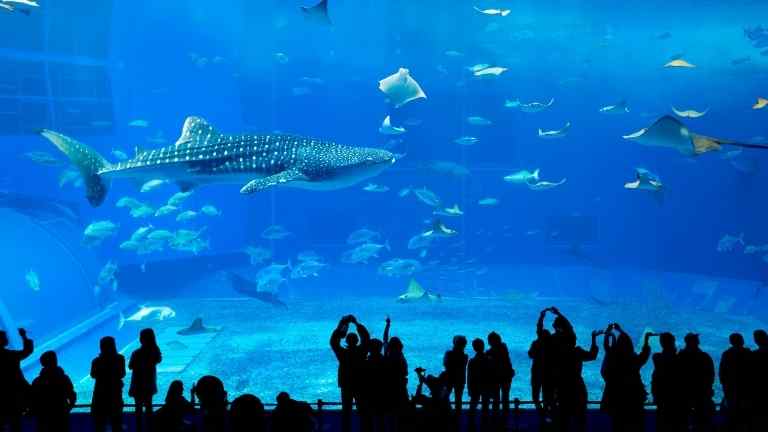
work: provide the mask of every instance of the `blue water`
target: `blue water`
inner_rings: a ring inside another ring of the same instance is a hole
[[[681,120],[697,133],[752,143],[768,138],[768,110],[751,109],[758,97],[767,95],[768,59],[746,39],[743,28],[757,26],[768,11],[764,2],[646,2],[628,7],[605,1],[477,2],[479,8],[511,8],[508,17],[485,17],[463,1],[330,1],[331,28],[304,19],[296,1],[81,2],[42,5],[28,16],[0,12],[0,190],[44,203],[61,199],[78,212],[74,222],[61,223],[63,213],[47,210],[33,217],[10,203],[0,212],[3,326],[26,325],[40,344],[116,302],[128,317],[141,305],[170,306],[178,313],[172,320],[132,323],[117,332],[117,316],[62,348],[65,368],[82,378],[101,334],[115,334],[126,351],[144,324],[171,331],[199,316],[223,331],[187,363],[185,371],[161,373],[161,388],[176,375],[189,381],[206,372],[222,375],[232,394],[249,391],[268,396],[284,388],[304,399],[335,399],[333,359],[325,344],[338,316],[355,312],[378,333],[383,316],[391,313],[405,342],[410,364],[435,369],[454,332],[477,338],[495,328],[508,340],[519,375],[515,385],[519,397],[527,397],[525,352],[540,308],[566,304],[584,345],[590,330],[619,319],[638,341],[643,330],[698,331],[717,360],[731,331],[749,332],[765,323],[765,253],[744,254],[744,246],[768,244],[763,222],[768,214],[763,198],[768,152],[748,149],[730,161],[722,150],[692,158],[664,148],[647,147],[622,139],[673,109],[709,110],[702,118]],[[170,184],[142,194],[134,181],[115,180],[103,206],[91,209],[81,188],[58,184],[64,167],[41,166],[23,154],[43,151],[63,161],[65,157],[34,131],[45,127],[74,137],[115,162],[112,149],[133,156],[135,147],[150,149],[175,143],[186,116],[202,116],[224,133],[279,131],[329,139],[352,146],[383,147],[405,156],[383,174],[346,189],[328,192],[276,188],[244,197],[238,184],[200,186],[184,204],[184,210],[213,204],[222,213],[178,224],[173,217],[133,218],[115,202],[128,195],[158,208],[178,189]],[[263,265],[251,266],[242,250],[248,245],[271,249],[274,262],[296,264],[299,251],[315,250],[328,265],[315,278],[287,280],[277,292],[289,308],[276,309],[235,293],[220,274],[225,269],[253,277]],[[196,254],[167,250],[141,256],[118,247],[138,228],[150,224],[156,229],[202,229],[211,247]],[[457,203],[465,215],[442,220],[460,234],[435,242],[424,258],[406,246],[409,239],[427,229],[433,209],[412,196],[397,196],[405,187],[426,187],[440,196],[446,207]],[[397,305],[393,300],[405,291],[409,277],[382,277],[376,268],[395,257],[417,259],[426,268],[414,277],[425,287],[446,297],[440,305]],[[378,80],[406,66],[428,96],[395,110],[378,89]],[[391,247],[365,265],[340,262],[349,233],[363,227],[379,232]],[[568,180],[553,190],[536,191],[501,180],[513,171],[539,168],[545,180]],[[639,166],[658,174],[665,185],[663,204],[650,193],[623,189]],[[79,242],[86,225],[103,219],[120,225],[116,235],[93,248]],[[118,292],[105,298],[93,292],[98,273],[109,259],[118,265]],[[537,114],[504,107],[504,100],[547,101],[553,98],[553,106]],[[465,68],[481,62],[509,68],[496,79],[476,79]],[[408,130],[394,146],[377,129],[387,115]],[[441,174],[428,167],[435,160],[459,163],[471,172],[466,177]],[[592,397],[600,396],[599,360],[586,369]],[[283,240],[266,240],[259,234],[275,223],[294,234]],[[536,129],[557,129],[572,122],[566,138],[541,140]],[[727,234],[745,239],[733,251],[718,252],[718,242]],[[604,116],[598,108],[626,100],[630,113]],[[697,66],[688,70],[662,67],[678,54]],[[480,139],[474,146],[459,146],[452,141],[466,134]],[[389,187],[383,194],[362,191],[368,181]],[[488,127],[467,124],[468,116],[481,116],[492,121]],[[39,290],[33,290],[24,277],[30,270],[39,276]],[[479,206],[478,199],[497,198],[497,206]],[[87,393],[91,382],[83,379],[77,389]],[[133,120],[146,120],[148,127],[128,126]],[[566,222],[587,221],[588,229]]]

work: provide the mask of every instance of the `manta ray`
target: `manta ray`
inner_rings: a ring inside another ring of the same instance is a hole
[[[178,184],[182,191],[187,191],[200,184],[225,183],[245,184],[239,191],[246,195],[279,185],[314,190],[332,190],[347,187],[377,175],[396,161],[395,155],[386,150],[344,146],[333,142],[292,135],[277,134],[255,135],[229,135],[220,133],[204,119],[195,116],[186,118],[181,135],[175,144],[167,147],[140,152],[132,159],[112,164],[91,148],[71,138],[50,130],[44,130],[40,133],[62,151],[79,170],[86,186],[86,197],[93,208],[103,204],[112,179],[125,178],[138,180],[140,184],[150,180],[162,180]]]
[[[442,300],[441,295],[428,292],[414,279],[411,279],[406,293],[399,296],[397,300],[400,303],[425,302],[438,302]]]
[[[768,149],[768,145],[741,143],[726,139],[716,138],[697,134],[689,130],[683,123],[671,116],[666,115],[655,122],[650,126],[628,135],[623,136],[624,139],[635,141],[644,146],[663,147],[672,148],[687,156],[697,156],[707,152],[720,150],[723,145],[760,149]]]

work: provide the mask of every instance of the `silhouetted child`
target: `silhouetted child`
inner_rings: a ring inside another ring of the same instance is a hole
[[[362,425],[360,429],[365,431],[373,429],[374,425],[378,425],[379,430],[383,430],[385,408],[384,404],[385,400],[384,390],[387,384],[385,381],[385,362],[383,352],[384,344],[382,340],[373,337],[368,344],[368,356],[365,363],[362,381],[361,402],[358,408],[361,416]],[[389,327],[389,317],[386,322]]]
[[[743,336],[738,333],[732,333],[729,338],[731,346],[722,354],[719,366],[719,377],[724,396],[722,409],[726,414],[729,432],[748,431],[752,404],[752,352],[744,346],[745,342]]]
[[[32,354],[34,350],[33,341],[27,337],[27,333],[23,328],[18,330],[23,342],[22,350],[12,350],[8,349],[9,340],[5,331],[0,331],[0,431],[8,424],[12,432],[21,431],[21,415],[25,407],[24,401],[28,398],[29,385],[24,376],[20,367],[21,362]]]
[[[152,415],[152,403],[153,397],[157,392],[157,365],[161,362],[162,358],[161,352],[157,344],[154,331],[149,328],[141,330],[139,339],[140,343],[140,347],[132,353],[129,363],[129,368],[132,372],[129,390],[129,396],[135,399],[135,407],[136,427],[140,432],[143,428],[143,423],[145,415]]]
[[[451,411],[450,398],[451,391],[448,374],[444,370],[439,376],[427,375],[422,367],[415,370],[419,381],[413,401],[415,407],[423,407],[424,411],[419,424],[416,430],[434,430],[443,431],[448,429],[449,423],[449,415]],[[423,388],[426,385],[429,391],[429,395],[424,394]]]
[[[510,404],[509,393],[510,395],[511,385],[515,372],[512,366],[507,346],[502,340],[501,336],[495,332],[491,332],[487,338],[489,348],[486,352],[486,356],[488,360],[491,373],[490,380],[491,378],[490,396],[492,400],[494,413],[498,412],[500,402],[502,407],[503,415],[506,416],[509,414]]]
[[[544,320],[546,315],[547,309],[541,311],[537,322],[536,329],[537,338],[531,344],[529,348],[528,355],[531,360],[531,388],[532,400],[542,416],[546,416],[551,415],[553,394],[552,393],[552,371],[550,365],[551,361],[550,359],[551,353],[547,352],[551,343],[551,334],[548,330],[544,328]]]
[[[634,346],[630,337],[619,325],[614,323],[607,327],[604,338],[604,346],[605,354],[601,370],[601,374],[605,383],[601,405],[601,409],[607,411],[611,419],[613,432],[644,432],[644,405],[647,395],[640,373],[641,369],[649,359],[650,355],[649,339],[652,333],[645,333],[643,347],[639,354],[634,353]]]
[[[408,381],[408,365],[404,353],[404,345],[399,337],[389,337],[390,321],[387,317],[387,323],[384,334],[384,372],[383,377],[385,385],[383,389],[384,401],[383,406],[387,415],[392,416],[396,418],[402,415],[409,405],[409,396],[407,387]]]
[[[76,394],[71,380],[58,365],[56,353],[52,351],[47,351],[40,358],[41,370],[38,377],[33,380],[32,387],[32,411],[37,420],[37,430],[47,432],[65,432],[70,430],[69,414],[76,402]]]
[[[230,407],[230,424],[232,432],[262,432],[266,431],[265,417],[265,410],[263,405],[259,398],[251,394],[245,394],[236,398],[232,403]]]
[[[753,411],[753,431],[757,431],[764,427],[768,422],[768,410],[764,409],[768,406],[768,332],[761,329],[754,331],[753,335],[754,341],[757,346],[752,353],[752,364],[751,368],[753,387],[752,397],[755,409]]]
[[[690,417],[695,430],[700,431],[711,430],[715,407],[713,400],[714,392],[713,388],[715,377],[714,364],[710,356],[699,348],[700,342],[697,334],[689,333],[684,337],[685,347],[678,354],[682,400],[685,405],[686,418]]]
[[[370,338],[369,333],[363,324],[358,323],[354,315],[348,315],[341,318],[330,339],[330,345],[338,361],[338,385],[341,391],[342,413],[342,431],[351,431],[351,416],[354,403],[360,404],[361,398],[363,376]],[[349,324],[355,324],[358,335],[349,331]],[[341,345],[342,338],[345,340],[346,346]]]
[[[485,352],[485,345],[483,339],[477,338],[472,341],[472,347],[475,354],[468,362],[467,385],[468,394],[470,398],[469,412],[473,417],[476,413],[478,403],[481,403],[482,414],[486,417],[489,407],[489,389],[490,373],[488,361]]]
[[[184,386],[182,381],[178,380],[173,380],[169,386],[165,399],[164,405],[154,414],[152,424],[154,429],[158,431],[179,432],[185,432],[193,430],[191,422],[186,421],[186,417],[194,413],[194,407],[192,403],[184,397]]]
[[[271,416],[272,422],[270,432],[311,432],[315,430],[316,425],[316,421],[311,407],[308,403],[291,399],[288,393],[282,392],[276,397],[277,406],[273,411]]]
[[[100,339],[100,354],[92,361],[90,375],[95,381],[91,408],[91,412],[96,432],[106,431],[106,426],[110,425],[112,432],[122,432],[123,397],[122,399],[123,379],[126,374],[124,357],[117,352],[115,338],[107,336]]]
[[[443,360],[443,364],[447,377],[448,390],[454,394],[455,412],[460,412],[462,408],[463,393],[465,388],[467,371],[468,357],[465,351],[467,341],[466,336],[458,335],[453,337],[453,345],[452,349],[445,352]]]
[[[192,403],[194,404],[196,397],[199,402],[202,415],[203,431],[208,432],[219,432],[225,430],[227,409],[227,393],[221,380],[214,376],[208,375],[200,378],[192,389],[193,398]]]
[[[651,390],[656,408],[656,431],[661,432],[680,432],[687,429],[685,420],[684,405],[681,401],[681,388],[679,363],[675,338],[671,333],[666,332],[659,335],[659,342],[663,351],[653,354],[652,358],[654,369],[652,373]]]

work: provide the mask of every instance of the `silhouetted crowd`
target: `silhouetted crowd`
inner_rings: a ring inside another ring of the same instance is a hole
[[[630,336],[616,323],[592,332],[589,348],[579,347],[573,325],[556,307],[541,310],[536,326],[536,336],[527,353],[531,360],[530,394],[538,415],[541,431],[588,431],[587,417],[588,395],[582,373],[583,363],[598,359],[600,335],[604,352],[601,373],[605,385],[599,407],[610,417],[613,432],[644,432],[646,404],[652,400],[656,407],[656,431],[768,431],[768,333],[762,329],[754,332],[755,349],[746,348],[742,334],[731,334],[729,348],[722,353],[718,374],[724,395],[720,405],[726,424],[715,427],[716,404],[714,400],[715,366],[711,356],[700,349],[698,334],[688,333],[680,350],[672,333],[646,333],[638,353]],[[471,341],[472,356],[466,353],[468,341],[464,335],[454,336],[452,346],[443,356],[443,370],[434,376],[421,367],[414,368],[418,383],[414,396],[408,393],[409,370],[402,339],[390,335],[391,321],[387,317],[382,339],[372,338],[367,328],[352,315],[343,316],[330,336],[330,346],[338,361],[338,385],[340,389],[342,431],[352,431],[352,410],[357,407],[361,431],[457,430],[466,392],[469,400],[467,418],[471,430],[505,430],[512,404],[519,406],[519,399],[509,400],[515,373],[506,344],[496,331]],[[267,417],[263,403],[255,395],[245,394],[229,402],[223,382],[214,376],[203,376],[192,386],[188,400],[182,381],[171,382],[163,406],[153,413],[153,399],[157,392],[157,367],[163,360],[152,329],[143,329],[139,336],[140,347],[131,354],[127,367],[131,372],[128,394],[134,401],[136,429],[178,432],[197,430],[190,419],[193,414],[202,417],[202,431],[243,431],[306,432],[318,430],[318,420],[310,404],[292,399],[284,392],[277,395],[275,407]],[[35,416],[38,431],[65,432],[70,431],[70,413],[78,400],[72,382],[59,365],[55,351],[42,353],[40,374],[29,384],[22,372],[20,363],[34,353],[34,343],[21,328],[22,350],[9,350],[7,333],[0,331],[0,430],[20,431],[23,414]],[[123,431],[125,359],[118,351],[114,337],[103,337],[100,342],[100,353],[91,363],[90,375],[95,381],[90,410],[96,431]],[[649,395],[640,372],[649,359],[654,363]],[[649,340],[658,336],[661,352],[651,354]],[[548,313],[553,316],[551,330],[544,326]]]

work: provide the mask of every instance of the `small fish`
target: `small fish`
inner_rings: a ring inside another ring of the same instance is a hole
[[[215,206],[208,204],[209,205],[205,205],[201,208],[200,212],[207,216],[212,216],[210,217],[219,216],[222,214],[220,210],[215,207]]]
[[[151,231],[152,231],[153,227],[152,225],[146,225],[148,226],[144,226],[140,227],[131,235],[130,240],[135,241],[140,241],[144,240]]]
[[[462,210],[458,207],[458,203],[453,205],[455,206],[443,209],[438,209],[433,212],[433,214],[438,215],[454,217],[462,216],[464,214]]]
[[[369,183],[361,189],[365,190],[363,191],[381,193],[389,191],[389,187],[372,183]]]
[[[765,108],[768,104],[768,99],[760,97],[758,97],[756,102],[752,107],[753,110],[757,110]]]
[[[468,146],[476,144],[479,140],[478,138],[469,136],[463,136],[453,140],[456,144]]]
[[[690,63],[683,59],[679,58],[670,61],[663,66],[666,68],[693,68],[697,67],[695,65]]]
[[[406,132],[406,128],[393,126],[392,127],[390,115],[387,115],[384,119],[379,129],[379,133],[386,135],[398,135],[402,134]]]
[[[154,215],[156,216],[154,217],[160,217],[168,215],[175,212],[179,210],[177,207],[170,205],[165,205],[159,208],[158,208]]]
[[[485,197],[487,198],[482,198],[478,200],[478,205],[490,207],[491,206],[495,206],[499,204],[499,200],[495,198],[489,197]]]
[[[248,246],[243,251],[249,255],[251,265],[258,265],[272,257],[272,252],[268,249],[259,247]]]
[[[677,115],[684,118],[698,118],[703,116],[707,114],[708,110],[708,109],[704,110],[703,112],[699,112],[694,110],[678,110],[674,107],[672,107],[673,112]]]
[[[90,224],[85,228],[83,235],[84,235],[84,239],[88,245],[99,245],[103,240],[116,234],[120,226],[109,220],[103,220],[101,221],[97,221]]]
[[[536,169],[532,172],[525,170],[521,170],[508,175],[503,178],[505,182],[516,184],[526,184],[532,182],[530,181],[538,182],[539,180],[540,169]]]
[[[500,67],[496,66],[494,67],[488,67],[478,71],[474,71],[473,75],[477,77],[495,77],[500,75],[508,70],[508,68]]]
[[[605,106],[599,109],[599,112],[603,114],[622,114],[629,113],[629,109],[627,105],[626,101],[621,101],[616,104]]]
[[[145,218],[154,215],[155,211],[152,207],[145,205],[140,206],[132,209],[129,213],[131,217],[136,218]]]
[[[180,205],[193,194],[193,191],[190,191],[186,192],[178,192],[171,196],[167,202],[168,205],[174,206],[178,207]]]
[[[402,198],[405,197],[411,193],[412,189],[410,186],[408,187],[403,188],[398,192],[398,196]]]
[[[480,64],[476,64],[472,66],[467,67],[467,70],[474,73],[488,68],[491,67],[489,64],[482,63]]]
[[[504,107],[507,108],[518,108],[522,105],[519,99],[512,100],[506,99],[504,103]]]
[[[497,9],[493,8],[489,9],[481,9],[475,6],[474,10],[485,15],[492,16],[498,16],[505,17],[510,14],[511,10],[507,9]]]
[[[309,250],[308,250],[300,252],[297,256],[297,258],[299,262],[309,261],[322,262],[323,260],[315,251]]]
[[[738,236],[734,236],[726,234],[719,241],[717,247],[717,252],[730,252],[735,250],[738,245],[744,246],[744,234],[742,233]]]
[[[276,240],[283,239],[293,234],[288,231],[283,227],[279,225],[271,225],[264,230],[261,234],[261,237],[265,239]]]
[[[169,241],[175,238],[175,234],[167,230],[157,230],[150,233],[147,237],[147,239],[157,241]]]
[[[492,124],[493,123],[489,120],[485,118],[478,116],[471,116],[466,118],[467,123],[471,125],[482,126],[487,126]]]
[[[126,318],[121,313],[119,328],[122,328],[127,321],[138,322],[147,319],[152,319],[160,321],[173,318],[176,316],[176,312],[171,308],[167,306],[156,306],[150,307],[142,305],[138,311]]]
[[[176,220],[178,222],[184,222],[189,221],[196,218],[198,214],[196,211],[191,210],[187,210],[177,215]]]
[[[370,230],[366,228],[362,228],[350,233],[347,239],[347,244],[354,244],[371,242],[373,240],[381,237],[380,233]]]
[[[167,180],[155,179],[145,182],[141,187],[140,192],[144,193],[149,192],[157,188],[162,185],[167,183]]]
[[[30,269],[25,275],[25,279],[28,287],[33,291],[38,292],[40,291],[40,280],[38,275],[35,271]]]
[[[312,277],[317,277],[320,270],[327,266],[327,264],[317,261],[310,260],[301,261],[297,266],[292,269],[290,276],[293,279],[298,279]]]
[[[432,207],[438,207],[441,202],[440,198],[433,192],[425,187],[421,187],[423,188],[413,190],[414,195],[422,202]]]
[[[564,178],[558,182],[542,181],[535,183],[529,183],[528,185],[529,189],[537,191],[540,190],[546,190],[554,188],[563,184],[568,180]]]
[[[381,264],[378,268],[378,272],[379,274],[391,277],[398,277],[409,276],[421,271],[423,267],[419,261],[411,259],[394,258]]]
[[[139,119],[135,119],[137,120],[133,120],[128,123],[128,126],[133,127],[145,128],[149,127],[149,123],[147,120]]]
[[[538,128],[538,134],[539,138],[548,139],[554,139],[561,138],[565,137],[571,126],[571,122],[566,122],[565,126],[561,129],[557,130],[552,130],[546,131]]]

